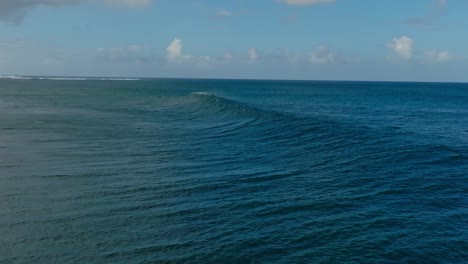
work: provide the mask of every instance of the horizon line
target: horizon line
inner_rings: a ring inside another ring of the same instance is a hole
[[[101,81],[110,80],[108,81],[116,80],[129,81],[152,80],[216,80],[223,81],[221,80],[232,81],[274,81],[295,82],[293,81],[302,82],[371,82],[400,83],[439,83],[464,84],[468,84],[468,81],[419,81],[397,80],[346,80],[342,79],[338,80],[324,79],[279,79],[257,78],[225,78],[221,77],[217,78],[209,77],[146,77],[124,76],[96,76],[74,75],[27,75],[5,74],[0,74],[0,79],[21,80],[28,78],[38,80],[36,79],[45,78],[42,80],[53,80],[54,78],[58,80],[63,79],[66,81],[68,77],[70,82],[72,79],[76,79],[75,81],[90,79],[103,80]]]

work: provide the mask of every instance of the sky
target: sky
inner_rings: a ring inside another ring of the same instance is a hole
[[[214,78],[340,80],[427,81],[468,82],[468,0],[97,0],[0,0],[0,75],[96,76],[127,77]]]

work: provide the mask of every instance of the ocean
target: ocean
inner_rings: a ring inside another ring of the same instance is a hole
[[[10,78],[0,78],[0,263],[467,263],[468,252],[468,84],[437,83],[225,80],[56,78]]]

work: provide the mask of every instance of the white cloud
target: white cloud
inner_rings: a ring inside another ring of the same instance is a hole
[[[446,62],[452,60],[452,58],[451,54],[447,51],[430,50],[425,52],[425,55],[428,60],[433,63],[439,63]]]
[[[233,59],[233,55],[229,52],[226,52],[223,57],[224,61],[231,61]]]
[[[335,62],[335,56],[331,50],[327,47],[322,45],[317,47],[316,47],[314,51],[309,54],[309,61],[314,64],[334,64]]]
[[[220,61],[219,59],[216,59],[210,56],[203,55],[201,56],[198,55],[184,54],[182,40],[178,38],[175,38],[166,49],[166,56],[167,62],[171,63],[177,67],[177,68],[182,67],[193,67],[197,69],[205,70],[212,69],[213,65]],[[225,59],[231,55],[225,55]]]
[[[407,23],[411,25],[426,26],[430,25],[436,22],[440,19],[440,17],[446,13],[446,8],[448,1],[449,0],[434,0],[434,2],[432,3],[430,11],[426,14],[422,16],[409,19]]]
[[[69,4],[72,4],[78,2],[78,0],[19,0],[0,0],[0,19],[3,20],[14,23],[18,23],[21,22],[26,13],[26,9],[34,7],[41,5],[54,6]]]
[[[142,7],[149,6],[151,3],[152,5],[153,0],[105,0],[106,3],[111,5],[120,6],[138,7]]]
[[[166,50],[167,54],[167,58],[169,62],[178,62],[178,63],[189,60],[193,57],[190,55],[183,54],[182,46],[182,42],[179,38],[175,38],[167,48]]]
[[[448,1],[449,0],[437,0],[437,3],[436,3],[438,7],[442,7],[446,6],[446,5]]]
[[[414,41],[410,38],[406,36],[402,36],[398,38],[393,38],[391,42],[388,44],[388,48],[390,49],[396,54],[405,60],[408,60],[412,58],[413,54]]]
[[[248,51],[248,57],[249,63],[253,63],[257,61],[259,57],[258,54],[257,50],[254,48],[250,48]]]
[[[280,1],[289,5],[301,5],[303,6],[308,5],[323,4],[335,2],[335,0],[280,0]]]
[[[40,6],[61,6],[66,5],[77,4],[82,2],[86,2],[86,0],[0,0],[0,20],[2,20],[14,23],[20,23],[26,14],[29,9],[34,8]],[[114,6],[137,7],[144,7],[149,5],[155,0],[92,0],[92,2],[103,3],[107,5]]]
[[[222,8],[215,10],[215,16],[218,17],[228,17],[232,15],[232,13],[228,10]]]

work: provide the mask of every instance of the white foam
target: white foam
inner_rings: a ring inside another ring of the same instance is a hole
[[[119,78],[105,77],[101,78],[97,77],[48,77],[31,77],[12,75],[0,75],[0,79],[5,79],[26,80],[30,80],[34,79],[41,80],[47,80],[68,81],[86,81],[88,80],[93,81],[91,80],[98,81],[138,81],[142,79],[136,78]]]
[[[95,80],[111,81],[138,81],[142,79],[134,78],[98,78]]]
[[[88,78],[74,77],[39,77],[36,79],[43,80],[66,80],[79,81],[83,81],[88,80]]]
[[[137,81],[141,79],[136,78],[106,78],[88,77],[90,78],[84,77],[39,77],[36,79],[45,80],[59,80],[64,81],[62,80],[79,81],[124,81]]]
[[[190,94],[195,95],[203,95],[212,96],[214,95],[207,92],[194,92]]]
[[[34,78],[30,77],[18,76],[12,75],[4,75],[0,76],[1,79],[9,79],[24,80],[30,80]]]

